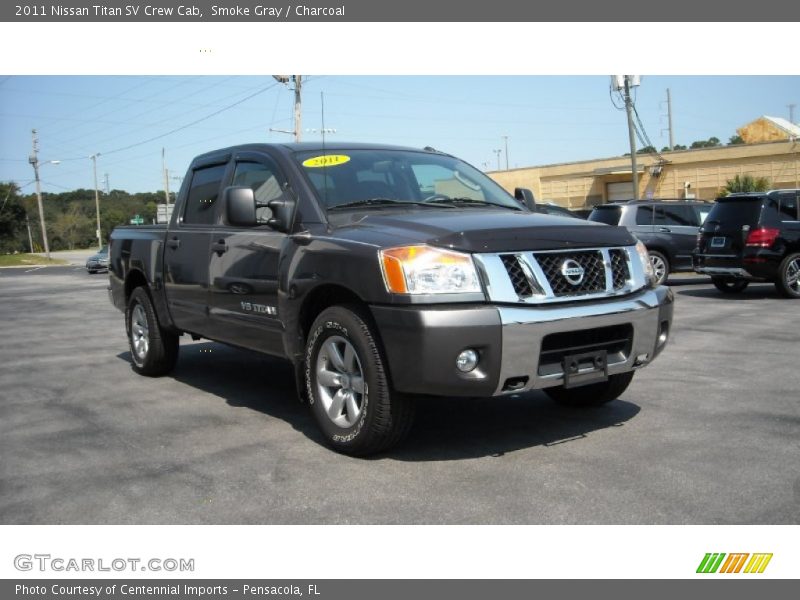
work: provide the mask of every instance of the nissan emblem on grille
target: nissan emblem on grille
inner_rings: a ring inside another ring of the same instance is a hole
[[[572,259],[566,259],[562,264],[560,271],[563,276],[568,282],[574,286],[579,285],[583,280],[585,271],[583,267],[576,261]]]

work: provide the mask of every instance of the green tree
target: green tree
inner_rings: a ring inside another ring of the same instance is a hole
[[[730,137],[727,145],[738,145],[745,144],[745,142],[741,136],[737,134]]]
[[[757,192],[769,190],[771,185],[769,180],[765,177],[759,177],[755,178],[750,175],[736,175],[734,178],[727,180],[725,185],[721,192],[722,197],[733,193],[746,192]]]
[[[653,153],[657,152],[655,147],[648,145],[637,150],[637,154]]]
[[[719,139],[713,136],[706,140],[699,140],[692,143],[690,147],[692,149],[718,147],[722,145]]]
[[[19,194],[19,188],[12,182],[0,183],[0,252],[5,253],[20,251],[29,251],[26,224],[26,212]]]
[[[57,247],[65,247],[71,250],[77,247],[85,247],[91,244],[94,234],[93,222],[91,218],[85,215],[80,204],[76,202],[72,202],[66,211],[58,215],[50,227],[53,233],[53,239]]]

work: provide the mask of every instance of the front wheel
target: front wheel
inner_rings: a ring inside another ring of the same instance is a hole
[[[784,296],[790,298],[800,298],[800,253],[794,253],[786,257],[781,263],[778,273],[778,279],[775,283],[778,292]]]
[[[160,376],[169,373],[174,367],[178,357],[179,339],[177,334],[164,330],[159,323],[149,294],[144,287],[138,287],[131,293],[126,312],[126,326],[133,365],[133,369],[140,374],[150,376]]]
[[[311,411],[328,444],[337,451],[354,456],[364,456],[388,449],[398,443],[408,433],[413,417],[412,399],[391,390],[384,359],[374,332],[367,317],[355,306],[335,306],[325,310],[317,317],[310,330],[305,357],[305,382]]]
[[[724,293],[731,294],[741,293],[743,291],[748,287],[749,283],[747,280],[735,279],[729,279],[718,277],[712,277],[712,283],[718,290]]]
[[[574,388],[567,389],[562,386],[546,388],[542,390],[552,399],[560,404],[577,407],[598,406],[609,402],[619,397],[627,388],[633,379],[634,371],[609,376],[607,381]]]

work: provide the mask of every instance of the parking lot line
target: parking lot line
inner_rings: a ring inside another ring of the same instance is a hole
[[[47,267],[44,264],[43,266],[39,266],[32,269],[30,269],[23,272],[26,273],[27,273],[39,270]]]

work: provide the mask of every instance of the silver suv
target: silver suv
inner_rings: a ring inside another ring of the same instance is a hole
[[[613,225],[624,226],[646,245],[659,284],[665,283],[670,273],[678,271],[693,271],[692,255],[699,229],[713,206],[712,202],[676,200],[632,201],[605,204],[595,207],[587,220]]]

